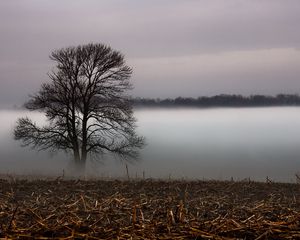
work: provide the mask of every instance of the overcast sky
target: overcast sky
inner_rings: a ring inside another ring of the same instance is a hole
[[[93,42],[105,43],[125,54],[128,64],[134,69],[132,80],[135,88],[132,92],[132,96],[151,97],[164,97],[213,95],[222,93],[247,95],[254,94],[300,93],[300,0],[147,0],[4,0],[0,0],[0,105],[21,105],[28,95],[38,90],[41,83],[48,80],[47,74],[54,65],[48,58],[51,51],[64,47]]]

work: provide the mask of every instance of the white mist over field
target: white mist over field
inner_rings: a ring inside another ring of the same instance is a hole
[[[138,133],[146,137],[147,145],[141,152],[141,159],[134,164],[128,164],[129,172],[132,177],[142,177],[143,171],[146,177],[165,178],[214,179],[226,180],[232,177],[239,180],[250,177],[252,179],[264,181],[267,176],[276,181],[295,181],[295,173],[300,172],[300,107],[272,107],[268,108],[234,108],[190,109],[135,109],[135,115],[138,120]],[[21,111],[1,111],[0,113],[1,124],[0,131],[0,164],[1,174],[11,173],[15,174],[50,175],[62,175],[63,168],[67,174],[70,164],[71,156],[61,153],[53,155],[46,152],[37,152],[28,148],[20,148],[20,142],[14,141],[12,133],[15,122],[18,117],[26,115],[40,123],[46,120],[41,114]],[[104,155],[101,162],[89,162],[88,167],[88,175],[98,177],[124,177],[126,173],[125,165],[110,156]]]

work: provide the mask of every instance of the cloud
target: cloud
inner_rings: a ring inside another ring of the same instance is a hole
[[[176,1],[172,0],[156,1],[92,1],[38,1],[29,0],[25,1],[11,1],[2,4],[1,9],[1,31],[4,35],[3,42],[17,41],[20,45],[20,36],[24,46],[46,48],[48,52],[54,48],[91,41],[103,41],[123,50],[130,56],[174,56],[198,53],[266,48],[300,47],[300,33],[298,29],[298,24],[300,20],[300,5],[298,1],[289,0],[285,1],[276,0],[272,1],[242,1],[238,0],[222,1],[213,0],[209,1]]]
[[[156,58],[132,59],[128,62],[134,67],[135,71],[133,78],[136,88],[136,94],[140,92],[142,96],[158,97],[162,95],[166,95],[171,97],[182,96],[193,96],[208,95],[224,93],[239,93],[248,95],[253,93],[267,94],[271,94],[283,92],[292,93],[296,93],[300,91],[299,81],[300,69],[300,51],[290,48],[285,48],[281,49],[277,49],[237,51],[219,53],[163,58]],[[138,80],[142,78],[147,78],[143,81]]]
[[[266,51],[267,55],[275,49],[300,49],[300,33],[299,29],[300,15],[300,2],[296,0],[254,0],[250,1],[234,0],[162,0],[145,1],[135,0],[106,0],[102,1],[92,0],[17,0],[15,1],[0,1],[0,65],[0,102],[8,98],[3,96],[11,95],[7,101],[12,101],[15,93],[14,86],[26,82],[27,91],[36,89],[37,83],[42,82],[52,65],[49,61],[48,56],[52,50],[67,46],[93,42],[101,42],[109,44],[114,48],[123,52],[128,59],[137,59],[143,62],[134,64],[137,88],[135,92],[139,95],[148,94],[166,96],[180,93],[171,91],[167,86],[179,85],[179,76],[189,80],[189,84],[199,87],[198,81],[201,76],[205,79],[211,79],[203,82],[201,89],[216,89],[212,92],[222,91],[217,72],[232,71],[226,73],[234,83],[231,87],[233,91],[237,92],[249,86],[249,91],[254,89],[256,85],[252,78],[263,76],[256,63],[261,60],[259,53],[243,58],[242,52]],[[263,82],[269,81],[268,92],[275,92],[281,89],[281,75],[269,74]],[[169,68],[168,78],[164,78],[166,71],[160,65],[165,66],[163,62],[167,59],[171,61],[182,61],[186,58],[191,59],[184,68]],[[294,66],[298,64],[290,58],[290,65],[284,73],[294,79],[299,72]],[[157,61],[150,64],[156,70],[155,74],[141,68],[146,61],[153,61]],[[167,87],[160,87],[161,91],[150,84],[160,78]],[[245,70],[241,74],[234,61],[246,62],[245,58],[251,62],[242,66]],[[230,57],[228,64],[234,64],[232,68],[219,62]],[[141,85],[148,86],[148,92],[139,90]],[[194,95],[193,91],[186,90],[185,95]],[[214,69],[212,61],[217,63],[218,68]],[[293,81],[288,82],[293,86],[298,85]],[[235,57],[231,54],[235,53],[240,53]],[[24,72],[24,68],[33,70]],[[278,73],[278,68],[274,68],[274,72]],[[229,89],[226,84],[223,90]],[[12,74],[12,68],[7,65],[15,67]]]

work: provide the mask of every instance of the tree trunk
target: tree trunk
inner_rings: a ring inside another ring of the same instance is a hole
[[[81,162],[82,166],[83,164],[85,169],[85,166],[87,158],[87,120],[87,115],[86,104],[84,104],[84,110],[82,124],[82,138],[81,155]]]
[[[85,175],[85,163],[81,161],[80,162],[74,163],[73,171],[72,172],[72,176],[78,178],[83,178]]]
[[[74,175],[76,177],[83,177],[85,174],[85,166],[86,160],[83,160],[82,156],[80,159],[79,149],[74,149],[74,155],[73,168],[72,175]]]

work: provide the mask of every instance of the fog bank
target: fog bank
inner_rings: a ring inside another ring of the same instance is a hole
[[[138,133],[146,137],[147,145],[141,152],[141,159],[134,164],[128,164],[129,172],[131,177],[143,177],[143,171],[146,177],[163,178],[216,179],[224,180],[232,177],[238,181],[249,177],[255,180],[265,181],[267,176],[276,181],[284,181],[288,182],[295,181],[295,175],[300,169],[300,153],[299,149],[300,141],[300,112],[298,107],[272,107],[268,108],[234,108],[192,109],[139,109],[134,111],[138,121]],[[48,153],[32,151],[28,148],[21,148],[19,142],[12,140],[12,131],[16,117],[28,114],[38,122],[44,121],[43,117],[38,113],[29,113],[17,111],[0,111],[0,116],[2,125],[0,129],[0,159],[1,173],[61,175],[63,170],[67,173],[70,168],[71,156],[60,153],[52,156]],[[100,162],[88,162],[88,175],[99,177],[126,177],[125,164],[105,154]]]

